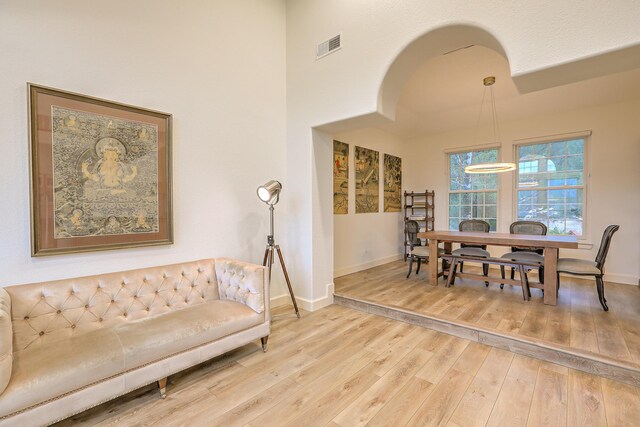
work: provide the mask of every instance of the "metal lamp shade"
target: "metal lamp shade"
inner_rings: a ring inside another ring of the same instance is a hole
[[[271,180],[266,183],[262,185],[257,188],[257,194],[260,199],[261,200],[269,205],[275,205],[279,200],[279,194],[282,188],[282,186],[280,182],[273,180]]]

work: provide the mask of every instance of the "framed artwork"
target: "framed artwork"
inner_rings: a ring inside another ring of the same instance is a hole
[[[356,213],[372,213],[379,212],[379,152],[372,150],[356,146],[355,149],[355,154],[356,204]]]
[[[384,154],[384,212],[401,212],[401,199],[402,177],[401,158],[392,155]]]
[[[31,226],[32,256],[102,250],[173,243],[171,177],[171,133],[172,115],[32,84],[28,84],[29,104],[31,203]]]
[[[340,141],[334,140],[334,170],[333,168],[334,186],[333,200],[334,208],[334,214],[348,214],[348,177],[349,145]]]

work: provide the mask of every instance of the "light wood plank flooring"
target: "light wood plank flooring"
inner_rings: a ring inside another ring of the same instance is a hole
[[[497,426],[578,425],[609,426],[636,425],[640,419],[640,389],[542,361],[408,324],[334,305],[312,313],[304,312],[298,321],[289,307],[275,309],[268,353],[263,354],[257,342],[169,378],[167,399],[161,400],[155,387],[146,387],[64,421],[58,425],[105,426],[297,426],[413,426],[417,425],[462,426]]]
[[[448,288],[428,285],[427,266],[423,266],[418,275],[413,274],[407,280],[408,263],[397,261],[335,279],[335,293],[399,307],[445,320],[455,320],[522,337],[529,337],[601,355],[640,366],[640,287],[607,282],[605,289],[610,312],[604,312],[598,300],[594,282],[582,279],[562,277],[557,306],[544,305],[542,291],[533,288],[531,301],[523,301],[521,287],[506,284],[502,291],[497,284],[491,284],[488,289],[480,282],[456,278],[455,286]],[[479,272],[479,268],[465,265],[465,270]],[[489,273],[495,275],[500,273],[493,270]]]

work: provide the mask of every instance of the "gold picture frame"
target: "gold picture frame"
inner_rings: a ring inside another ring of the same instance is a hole
[[[28,83],[29,119],[31,225],[31,256],[39,256],[169,244],[173,244],[171,155],[172,135],[172,118],[170,114]]]

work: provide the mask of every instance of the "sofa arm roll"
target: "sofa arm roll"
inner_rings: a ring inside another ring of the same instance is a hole
[[[4,288],[0,288],[0,394],[5,390],[11,378],[13,355],[13,346],[12,344],[13,334],[11,312],[11,301],[10,296]]]
[[[254,264],[226,258],[215,258],[215,267],[219,293],[221,299],[231,300],[239,302],[251,308],[258,313],[263,313],[268,306],[269,296],[269,286],[266,267]]]

